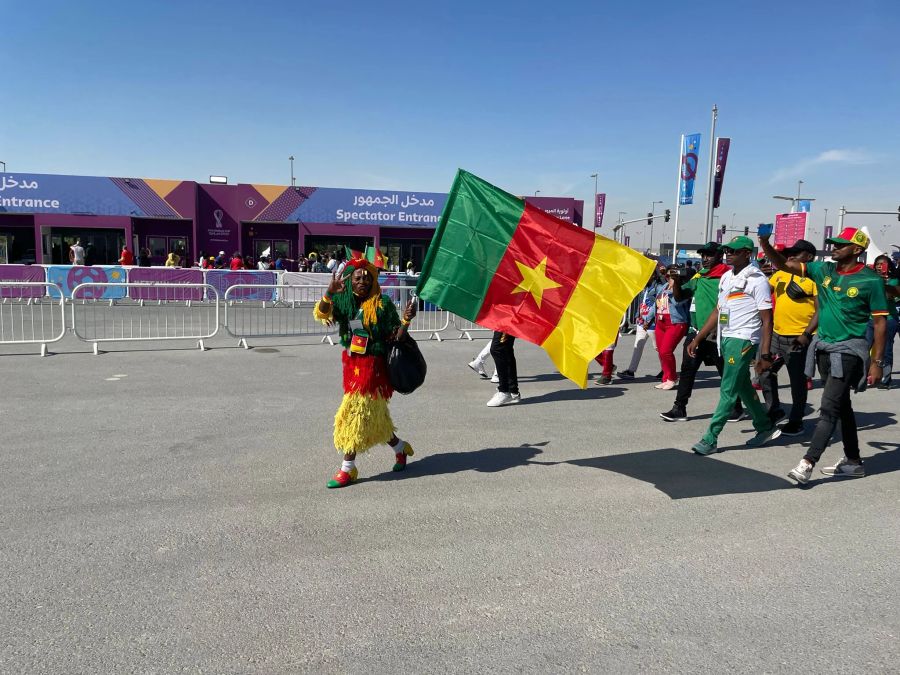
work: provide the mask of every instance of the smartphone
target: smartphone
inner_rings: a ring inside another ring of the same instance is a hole
[[[772,235],[774,227],[775,226],[771,223],[767,224],[759,224],[757,230],[757,235],[760,237],[767,237]]]

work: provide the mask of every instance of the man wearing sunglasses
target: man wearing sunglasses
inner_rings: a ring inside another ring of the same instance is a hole
[[[770,244],[768,235],[760,236],[761,249],[777,269],[811,279],[818,286],[819,320],[818,332],[809,348],[807,375],[817,366],[824,383],[819,418],[807,452],[796,467],[787,476],[804,486],[810,479],[814,465],[818,463],[840,420],[845,456],[834,465],[821,468],[822,473],[831,476],[860,478],[865,475],[860,453],[856,422],[850,398],[851,390],[861,391],[867,383],[879,382],[883,373],[886,320],[889,310],[882,279],[857,259],[869,245],[869,238],[862,230],[847,227],[838,236],[826,240],[834,246],[830,262],[800,262],[788,259]],[[874,344],[870,356],[865,330],[871,318],[874,328]]]

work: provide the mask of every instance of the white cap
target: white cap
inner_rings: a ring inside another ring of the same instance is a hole
[[[223,250],[222,249],[219,253],[219,255],[225,255],[225,251]]]

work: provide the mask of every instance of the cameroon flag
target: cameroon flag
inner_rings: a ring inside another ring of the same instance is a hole
[[[422,299],[490,329],[502,331],[542,346],[563,375],[585,388],[589,362],[615,341],[617,330],[627,306],[645,285],[656,263],[629,248],[554,217],[471,174],[460,169],[456,177],[425,260],[416,291]]]
[[[364,255],[365,259],[379,269],[384,269],[385,265],[385,260],[383,255],[380,250],[373,245],[370,247],[367,243]]]

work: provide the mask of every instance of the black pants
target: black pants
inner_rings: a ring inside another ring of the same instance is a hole
[[[519,393],[516,362],[514,351],[515,336],[495,331],[492,338],[490,352],[495,364],[499,380],[498,391],[504,393],[515,394]]]
[[[695,357],[691,357],[688,352],[687,347],[696,335],[692,330],[685,339],[675,403],[675,407],[686,411],[687,404],[691,396],[697,373],[701,365],[714,365],[720,377],[723,371],[723,362],[718,350],[716,342],[712,340],[704,340],[698,347]],[[742,404],[738,398],[734,411],[739,413],[742,409]]]
[[[843,378],[836,378],[831,373],[831,355],[821,351],[816,354],[817,365],[824,385],[821,401],[820,415],[805,458],[814,465],[820,459],[834,432],[838,421],[840,421],[845,455],[849,460],[859,461],[860,457],[859,444],[855,416],[851,402],[851,392],[860,381],[863,375],[864,363],[859,357],[848,354],[841,354]]]
[[[807,400],[808,392],[806,384],[805,365],[807,349],[794,350],[796,336],[784,336],[773,332],[770,352],[781,356],[788,373],[790,384],[792,400],[792,405],[789,417],[789,422],[794,425],[799,425],[802,421]],[[778,390],[778,373],[770,370],[760,375],[759,380],[770,417],[781,407]]]

